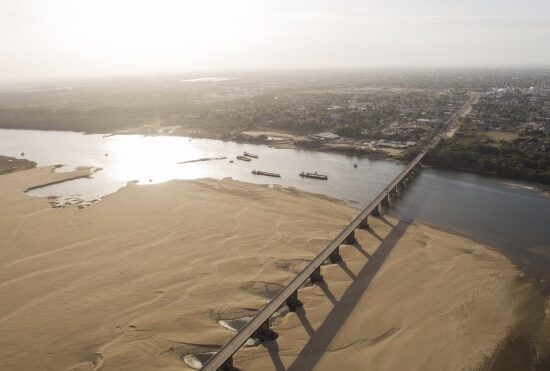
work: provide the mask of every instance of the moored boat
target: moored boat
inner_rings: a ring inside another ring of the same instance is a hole
[[[245,151],[244,153],[243,151],[243,155],[247,157],[253,158],[257,158],[255,159],[259,158],[259,156],[255,154],[250,153]]]
[[[250,161],[252,160],[248,157],[241,155],[240,155],[236,157],[238,160],[245,161]]]
[[[262,171],[252,170],[252,174],[257,175],[261,175],[275,177],[281,177],[280,174],[276,173]]]
[[[312,173],[306,172],[301,171],[303,172],[299,173],[299,176],[309,178],[323,180],[328,180],[328,176],[327,175],[319,174],[316,172]]]

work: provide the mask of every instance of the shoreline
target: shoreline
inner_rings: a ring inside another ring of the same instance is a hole
[[[403,222],[417,223],[422,224],[434,229],[470,240],[482,246],[503,256],[516,266],[518,270],[527,275],[532,282],[538,287],[542,295],[549,296],[550,294],[550,267],[543,269],[539,266],[533,266],[533,262],[526,262],[522,261],[523,254],[530,254],[530,252],[526,250],[518,251],[512,251],[504,246],[497,246],[499,241],[493,241],[493,244],[465,231],[456,228],[436,225],[420,218],[417,218],[412,220]]]
[[[517,248],[512,250],[503,246],[496,246],[496,250],[503,253],[535,281],[544,293],[550,292],[550,270],[542,264],[536,264],[537,256],[526,249]],[[425,223],[449,232],[460,235],[489,246],[492,243],[498,243],[498,241],[484,239],[470,233],[450,227],[438,226],[422,220]],[[327,196],[322,193],[315,193],[319,196],[325,196],[331,199],[335,199],[344,204],[359,210],[355,201],[335,197]],[[526,189],[530,191],[545,194],[542,188],[533,189],[535,188],[520,185],[521,189]],[[32,189],[45,187],[49,185],[72,180],[71,179],[60,181],[56,181],[50,184],[45,184],[38,187],[33,187]],[[90,175],[78,175],[75,179],[86,177]],[[113,134],[116,135],[145,135],[143,134]],[[500,177],[496,177],[504,182],[508,180]],[[84,135],[90,134],[89,133],[75,132]],[[461,171],[452,169],[449,171]],[[431,168],[431,166],[426,166],[426,168]],[[198,160],[190,160],[192,162]],[[437,166],[433,168],[439,169]]]
[[[109,137],[119,135],[136,135],[146,137],[166,136],[171,137],[177,137],[195,139],[216,140],[226,142],[231,142],[241,144],[248,144],[268,146],[277,149],[292,149],[328,153],[333,153],[340,154],[352,157],[363,157],[375,160],[382,160],[395,161],[401,163],[407,162],[402,160],[397,156],[392,155],[382,150],[377,152],[355,152],[352,150],[344,150],[340,147],[324,148],[311,148],[302,146],[298,146],[293,143],[288,146],[283,145],[279,148],[275,142],[271,142],[241,139],[234,137],[228,137],[222,134],[211,134],[200,132],[193,130],[185,131],[181,133],[163,132],[152,132],[141,130],[134,130],[132,129],[107,132],[102,132],[90,130],[72,130],[50,129],[26,127],[27,128],[0,127],[0,129],[11,130],[27,130],[51,132],[69,132],[86,135],[101,135],[105,137]]]
[[[537,256],[532,254],[529,250],[520,248],[512,250],[504,246],[498,246],[499,241],[490,240],[484,239],[470,233],[450,227],[441,226],[437,226],[426,221],[421,221],[439,229],[463,236],[475,241],[489,246],[493,243],[497,244],[496,250],[502,253],[534,280],[544,293],[550,292],[550,270],[542,264],[536,264]],[[327,197],[328,199],[337,200],[342,203],[355,209],[360,210],[357,206],[356,202],[346,199],[328,196],[322,193],[313,193],[320,197]],[[74,179],[89,177],[90,173],[85,175],[79,175],[74,178],[55,181],[49,184],[45,184],[27,189],[27,191],[38,188],[42,188],[54,184],[70,181]],[[541,188],[535,189],[529,187],[527,190],[539,193],[544,192]],[[89,133],[74,132],[81,134],[86,135]],[[499,178],[505,182],[508,179]],[[130,134],[133,135],[143,135],[141,134]],[[520,188],[526,188],[526,185]]]

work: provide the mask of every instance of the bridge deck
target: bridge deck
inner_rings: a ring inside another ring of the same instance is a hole
[[[409,164],[361,213],[321,252],[274,298],[243,328],[227,343],[209,361],[202,369],[205,371],[215,371],[222,367],[240,348],[265,322],[269,320],[276,310],[280,308],[306,281],[313,273],[346,239],[350,235],[359,227],[362,221],[368,217],[371,213],[396,186],[403,181],[420,162],[431,149],[434,148],[441,140],[444,134],[439,134]],[[457,118],[460,113],[455,114],[444,132],[450,129],[454,125]],[[460,111],[463,112],[465,108]]]

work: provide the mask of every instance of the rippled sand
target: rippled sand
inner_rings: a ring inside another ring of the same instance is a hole
[[[154,185],[131,184],[89,207],[52,208],[47,199],[26,196],[24,189],[78,175],[74,173],[53,173],[51,168],[38,168],[0,176],[0,304],[0,369],[15,370],[179,370],[187,368],[183,359],[190,354],[212,352],[233,335],[226,321],[252,315],[355,216],[357,211],[333,200],[284,188],[271,188],[228,180],[173,181]],[[385,217],[371,220],[372,230],[357,231],[358,244],[342,246],[343,263],[322,267],[327,284],[302,288],[299,294],[304,310],[279,316],[272,325],[279,334],[278,341],[244,348],[236,354],[235,364],[242,369],[342,369],[405,370],[514,369],[532,362],[531,353],[542,359],[547,355],[548,327],[545,318],[546,302],[534,286],[507,260],[495,252],[466,239],[416,223],[410,224]]]

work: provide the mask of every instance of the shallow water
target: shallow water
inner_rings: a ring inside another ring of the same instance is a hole
[[[407,219],[417,218],[439,227],[453,230],[479,241],[494,247],[503,252],[520,266],[540,280],[545,291],[550,289],[550,197],[540,192],[529,189],[519,188],[513,184],[529,185],[523,182],[481,176],[471,173],[424,168],[402,197],[397,199],[392,205],[390,214]]]
[[[227,177],[260,184],[278,184],[311,192],[324,194],[362,206],[367,205],[405,166],[393,161],[360,158],[339,154],[300,150],[270,148],[266,146],[168,136],[146,137],[135,135],[106,136],[64,132],[0,129],[0,154],[17,157],[24,151],[25,158],[35,161],[40,165],[65,164],[57,171],[66,171],[79,166],[89,166],[103,168],[90,179],[79,179],[33,190],[29,194],[36,196],[76,196],[87,200],[98,199],[121,188],[129,181],[136,180],[141,184],[159,183],[172,179],[222,178]],[[514,187],[511,183],[531,187],[529,183],[481,176],[464,172],[424,168],[404,195],[393,202],[391,213],[400,217],[421,219],[436,226],[453,229],[503,250],[522,264],[540,272],[550,272],[550,198],[536,191]],[[301,178],[297,174],[302,171],[316,171],[329,176],[328,181]],[[245,151],[259,155],[259,159],[245,162],[234,159]],[[281,173],[281,178],[251,175],[253,169]],[[184,163],[179,162],[227,156],[227,159]]]

